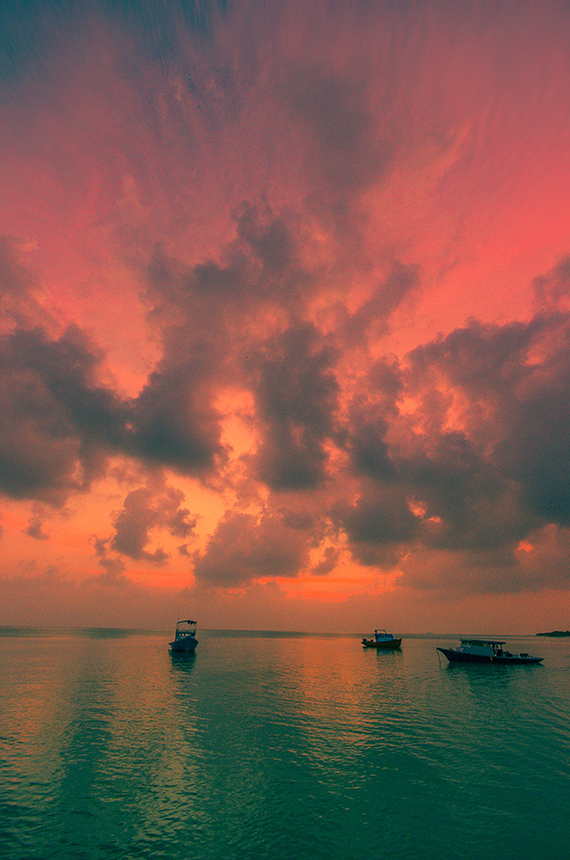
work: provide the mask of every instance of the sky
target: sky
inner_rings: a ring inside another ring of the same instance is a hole
[[[0,625],[172,627],[177,617],[196,617],[201,627],[321,631],[532,633],[570,627],[570,217],[570,6],[563,2],[446,2],[210,2],[4,0],[0,13]]]

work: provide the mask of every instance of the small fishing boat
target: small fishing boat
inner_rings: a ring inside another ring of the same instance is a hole
[[[368,639],[364,637],[361,641],[362,646],[366,648],[374,648],[378,650],[395,650],[400,649],[402,640],[401,638],[395,638],[392,633],[388,633],[383,629],[376,629],[374,633],[374,638]]]
[[[538,664],[545,658],[532,656],[524,652],[517,654],[504,649],[505,642],[496,640],[468,639],[460,639],[460,645],[455,648],[445,648],[437,646],[437,650],[446,656],[450,663],[483,663],[506,664]]]
[[[198,641],[196,637],[197,622],[189,619],[178,621],[176,625],[174,640],[169,643],[171,652],[187,652],[194,651],[198,645]]]

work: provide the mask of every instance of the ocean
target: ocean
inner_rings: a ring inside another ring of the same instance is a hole
[[[404,637],[401,652],[384,653],[362,649],[358,636],[199,631],[197,653],[178,659],[168,653],[169,632],[16,629],[0,628],[0,856],[5,860],[255,860],[529,860],[541,857],[570,858],[570,639],[504,637],[511,648],[545,656],[542,666],[450,666],[436,651],[436,645],[456,644],[457,636]]]

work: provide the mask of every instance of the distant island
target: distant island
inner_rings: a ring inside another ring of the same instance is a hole
[[[555,637],[570,637],[570,630],[563,631],[559,630],[554,631],[537,633],[536,636]]]

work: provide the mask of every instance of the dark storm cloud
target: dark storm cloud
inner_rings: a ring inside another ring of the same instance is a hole
[[[212,469],[216,458],[222,457],[223,449],[220,443],[220,431],[219,418],[211,403],[211,396],[199,369],[206,366],[206,356],[202,354],[195,357],[179,358],[172,362],[162,361],[157,369],[150,374],[147,384],[133,403],[129,418],[130,433],[126,450],[146,462],[170,467],[182,474],[202,474]]]
[[[120,587],[128,581],[124,575],[126,566],[123,560],[119,557],[115,555],[109,555],[109,542],[102,538],[93,537],[92,540],[95,550],[96,555],[99,560],[99,565],[104,568],[105,573],[92,578],[92,581]]]
[[[255,394],[261,421],[265,426],[264,438],[257,456],[257,468],[262,479],[273,489],[300,489],[314,487],[322,481],[326,464],[325,441],[335,435],[335,412],[337,405],[339,385],[333,370],[338,354],[334,348],[324,345],[315,327],[307,322],[291,327],[281,336],[266,344],[262,352],[252,359]]]
[[[31,498],[61,505],[71,492],[86,490],[94,478],[104,475],[109,454],[129,455],[152,467],[169,466],[184,474],[204,474],[223,458],[217,413],[211,404],[211,378],[220,367],[219,351],[208,318],[201,321],[205,334],[192,335],[185,327],[171,326],[163,358],[136,399],[126,400],[111,388],[100,383],[106,357],[86,332],[72,324],[58,337],[54,337],[37,321],[47,319],[37,299],[41,287],[33,274],[20,263],[14,243],[5,239],[0,245],[0,300],[5,321],[10,327],[0,339],[0,385],[3,407],[0,417],[0,491],[15,498]]]
[[[315,525],[315,519],[311,513],[298,507],[294,509],[279,507],[278,512],[281,517],[284,524],[290,528],[301,531],[310,531]]]
[[[95,475],[100,474],[104,447],[119,443],[121,422],[124,418],[119,402],[112,392],[97,385],[94,377],[101,358],[94,346],[77,327],[70,327],[58,340],[51,340],[42,329],[19,330],[3,338],[0,343],[0,365],[3,409],[0,418],[0,489],[15,498],[37,498],[61,504],[69,492],[86,487]]]
[[[41,516],[35,515],[28,519],[28,526],[25,532],[28,536],[38,540],[49,540],[49,534],[44,531]]]
[[[310,486],[319,480],[324,460],[322,441],[330,431],[330,412],[336,384],[327,366],[333,352],[320,346],[317,330],[288,320],[296,316],[305,300],[301,288],[309,279],[299,262],[299,225],[292,214],[275,215],[266,203],[253,204],[243,203],[235,213],[236,238],[222,249],[219,261],[207,260],[190,268],[169,256],[158,246],[148,268],[148,299],[151,320],[159,324],[165,355],[132,408],[133,448],[143,458],[167,464],[181,472],[204,472],[223,459],[218,415],[213,405],[216,391],[226,383],[237,380],[241,372],[252,374],[262,417],[268,428],[259,457],[261,478],[276,486]],[[258,328],[267,308],[283,310],[283,334],[264,347]]]
[[[151,304],[150,319],[160,324],[164,354],[137,398],[128,401],[98,382],[105,356],[79,327],[71,326],[58,338],[51,337],[43,327],[33,324],[38,315],[34,294],[39,289],[36,278],[22,265],[9,241],[2,246],[0,281],[6,311],[18,327],[3,339],[0,350],[5,405],[0,431],[0,489],[17,498],[36,498],[61,503],[71,491],[88,487],[94,477],[103,473],[109,453],[125,454],[157,468],[165,465],[185,475],[205,475],[224,462],[220,417],[214,405],[218,389],[237,375],[236,359],[249,336],[236,322],[263,307],[282,305],[287,315],[300,301],[298,288],[307,279],[298,262],[298,227],[293,216],[275,216],[266,204],[254,206],[244,204],[236,214],[236,241],[226,246],[223,262],[208,261],[189,269],[157,248],[149,265],[147,299]],[[277,360],[288,384],[288,415],[283,414],[270,388],[280,369],[268,361],[261,372],[261,402],[272,431],[262,453],[271,482],[309,485],[319,479],[324,457],[321,443],[330,430],[327,401],[333,402],[335,382],[325,366],[333,353],[319,346],[316,330],[308,338],[302,327],[283,336],[283,346],[288,350],[302,349],[294,367],[287,368],[287,355]],[[300,427],[302,439],[294,438]],[[277,453],[268,453],[273,444]]]
[[[390,566],[397,562],[402,547],[414,539],[418,531],[419,521],[410,509],[405,488],[393,486],[388,487],[377,483],[362,486],[362,491],[356,502],[350,505],[337,505],[334,514],[335,519],[341,523],[348,537],[353,555],[364,565]]]
[[[62,504],[70,493],[86,489],[95,477],[104,475],[110,454],[128,455],[151,470],[167,466],[181,474],[203,476],[217,472],[226,460],[215,396],[231,380],[252,389],[260,448],[246,457],[255,478],[277,493],[326,489],[331,446],[351,458],[346,487],[336,478],[319,514],[285,509],[258,519],[246,513],[226,514],[202,554],[193,555],[197,578],[228,587],[265,576],[295,576],[308,562],[308,550],[320,547],[323,554],[313,573],[324,576],[338,562],[338,547],[323,548],[326,518],[347,537],[351,553],[362,564],[383,568],[402,563],[409,548],[456,558],[472,570],[487,571],[490,589],[497,574],[502,590],[515,590],[535,575],[529,568],[521,580],[519,544],[552,525],[564,530],[570,523],[570,457],[567,429],[570,424],[570,316],[562,309],[568,293],[568,260],[534,283],[539,311],[529,322],[490,326],[475,321],[412,351],[403,362],[386,356],[355,381],[354,396],[344,412],[340,358],[346,364],[352,346],[365,337],[374,318],[380,322],[417,284],[417,271],[397,265],[368,304],[326,338],[315,324],[301,320],[302,302],[285,287],[300,274],[298,226],[290,216],[277,217],[265,207],[242,206],[236,220],[236,241],[227,246],[225,260],[186,268],[157,250],[149,270],[151,315],[160,325],[164,354],[137,398],[126,400],[100,382],[105,357],[84,331],[73,325],[56,338],[32,322],[37,282],[20,267],[10,245],[5,246],[3,274],[11,330],[1,339],[0,489],[9,496]],[[188,557],[195,521],[177,491],[151,486],[130,492],[114,521],[115,534],[100,546],[100,563],[111,577],[123,576],[119,555],[160,565],[167,561],[166,551],[150,542],[163,531],[182,540],[179,551]],[[284,311],[273,334],[240,325],[265,306]],[[31,518],[27,533],[45,539],[40,517]],[[422,573],[407,563],[415,582]]]
[[[406,298],[418,289],[420,283],[418,267],[409,265],[404,265],[396,261],[386,278],[378,284],[371,297],[361,305],[359,309],[348,318],[345,328],[345,335],[350,346],[355,346],[371,335],[377,339],[389,331],[389,318],[392,312],[398,308]]]
[[[507,549],[512,550],[540,521],[524,504],[521,489],[496,463],[487,459],[464,434],[457,432],[442,433],[427,449],[410,457],[400,467],[411,489],[411,498],[419,499],[424,511],[424,524],[421,536],[424,544],[431,547],[448,549],[482,551]]]
[[[262,265],[263,278],[266,283],[268,278],[296,270],[298,265],[298,219],[291,213],[276,215],[266,203],[254,205],[245,201],[235,214],[238,236],[243,243],[250,248]],[[272,284],[274,293],[279,282]]]
[[[204,552],[195,556],[195,574],[198,579],[214,585],[232,587],[265,577],[295,577],[307,561],[307,537],[301,529],[289,527],[280,515],[265,514],[260,519],[245,513],[227,512],[210,538]]]
[[[51,339],[42,329],[18,330],[0,340],[0,384],[3,408],[0,418],[0,490],[16,498],[35,498],[56,503],[62,503],[70,492],[87,489],[93,479],[104,475],[109,454],[121,454],[133,457],[152,467],[170,466],[183,474],[202,474],[213,467],[214,458],[222,456],[216,412],[210,406],[200,372],[208,358],[204,355],[192,357],[166,368],[162,363],[150,376],[147,384],[137,399],[127,400],[97,382],[104,356],[77,326],[71,326],[57,339]]]
[[[254,203],[243,201],[233,213],[236,237],[220,248],[219,259],[206,259],[191,267],[169,256],[161,246],[157,244],[149,264],[147,274],[148,285],[147,298],[151,308],[149,318],[158,320],[163,327],[163,336],[168,340],[173,311],[184,319],[188,334],[198,338],[206,335],[215,343],[217,331],[219,340],[227,347],[228,339],[235,337],[236,320],[265,307],[282,307],[285,311],[299,312],[308,297],[307,290],[315,291],[317,284],[301,262],[300,251],[304,238],[299,214],[291,211],[274,212],[265,200]]]
[[[535,298],[539,307],[547,312],[559,308],[561,302],[570,296],[570,256],[564,256],[551,271],[544,276],[537,277],[533,283]]]
[[[186,508],[181,507],[185,497],[181,491],[164,485],[144,487],[131,491],[124,500],[123,507],[114,520],[115,533],[110,544],[112,550],[136,560],[144,559],[155,564],[164,564],[168,556],[160,546],[151,553],[146,549],[152,531],[162,529],[177,537],[188,538],[193,532],[198,519]]]
[[[42,309],[37,297],[41,289],[39,278],[28,268],[21,263],[18,244],[13,238],[6,236],[0,236],[0,313],[5,321],[9,320],[17,325],[29,325],[37,321],[46,320],[46,314]]]
[[[361,392],[354,398],[349,411],[349,425],[351,429],[349,440],[349,449],[354,470],[358,474],[366,475],[389,482],[397,480],[398,476],[397,465],[391,453],[389,443],[387,438],[392,420],[398,413],[398,402],[404,391],[404,379],[402,371],[395,357],[387,357],[372,364],[367,375],[367,388],[365,392]]]
[[[236,382],[251,388],[256,401],[260,446],[253,458],[258,478],[275,490],[315,488],[326,474],[327,443],[335,439],[339,429],[335,422],[341,385],[336,376],[336,363],[341,353],[335,344],[361,345],[367,335],[386,333],[389,314],[419,286],[418,268],[395,263],[369,299],[351,316],[345,311],[340,329],[327,340],[315,324],[303,321],[307,307],[324,286],[301,262],[304,238],[300,218],[291,212],[274,213],[265,200],[254,204],[244,202],[234,213],[236,238],[221,249],[220,256],[189,267],[156,248],[148,270],[149,318],[159,325],[165,354],[134,406],[133,419],[138,455],[166,463],[180,471],[198,472],[201,460],[206,471],[222,458],[219,419],[213,407],[213,393],[226,383]],[[362,456],[373,456],[371,439]],[[264,322],[266,312],[271,313],[271,323]],[[278,332],[268,339],[267,330]]]
[[[388,421],[379,416],[368,416],[364,421],[359,421],[355,411],[353,410],[352,417],[355,422],[351,450],[354,468],[356,472],[389,482],[397,479],[398,475],[397,467],[391,454],[386,438],[389,427]]]
[[[548,276],[535,282],[543,300],[540,312],[526,324],[486,325],[475,321],[412,351],[403,364],[391,358],[373,366],[354,398],[349,411],[349,450],[356,483],[356,502],[339,502],[331,508],[336,524],[346,532],[352,552],[363,564],[385,566],[404,558],[411,545],[433,559],[433,580],[443,584],[446,574],[439,572],[437,557],[454,558],[461,569],[471,569],[481,589],[521,590],[537,575],[527,557],[518,550],[522,542],[537,542],[544,528],[566,529],[570,522],[570,315],[556,309],[566,297],[567,261],[563,261]],[[422,580],[421,567],[410,561],[403,566],[416,583]],[[430,585],[427,569],[424,585]]]
[[[353,198],[381,179],[391,167],[394,149],[389,139],[379,137],[376,123],[368,109],[366,87],[355,77],[328,74],[318,67],[292,73],[287,80],[287,97],[294,114],[308,131],[311,139],[311,151],[308,161],[316,166],[316,184],[324,183],[321,193],[328,212],[344,217]]]
[[[63,501],[75,483],[74,474],[79,455],[79,442],[64,404],[57,400],[43,376],[42,370],[31,355],[24,361],[22,351],[29,352],[32,345],[29,337],[26,351],[16,337],[6,337],[0,344],[0,385],[2,405],[0,416],[0,489],[8,495],[17,498],[44,498],[52,502]],[[41,336],[31,334],[32,340],[42,340]]]
[[[460,595],[477,594],[510,594],[539,592],[546,588],[567,589],[570,583],[570,572],[567,561],[570,544],[570,531],[552,526],[547,526],[537,531],[529,532],[527,545],[514,552],[510,546],[477,551],[460,549],[452,551],[427,548],[420,554],[411,553],[399,563],[404,575],[403,582],[413,587],[428,591],[437,589],[455,598]]]
[[[126,412],[117,395],[110,388],[105,388],[98,383],[98,376],[105,356],[89,336],[76,325],[72,325],[56,340],[49,339],[41,329],[37,328],[30,331],[19,331],[12,337],[11,352],[15,366],[21,369],[31,370],[39,376],[55,400],[65,408],[70,423],[85,441],[103,442],[116,446],[120,444]]]
[[[313,567],[311,571],[313,575],[320,576],[326,576],[334,570],[340,558],[340,551],[330,546],[325,549],[323,560]]]
[[[497,450],[507,472],[522,486],[528,508],[547,521],[566,526],[570,526],[570,352],[567,341],[562,352],[557,357],[556,365],[537,385],[535,380],[519,399],[510,416],[509,434]]]
[[[472,445],[472,464],[466,463],[463,471],[478,475],[481,486],[494,487],[511,483],[524,501],[528,518],[536,517],[567,526],[570,519],[570,448],[568,437],[570,423],[570,316],[554,312],[551,316],[538,315],[528,325],[486,326],[475,323],[430,346],[413,351],[411,372],[421,374],[428,367],[437,372],[464,396],[465,404],[462,411]],[[445,460],[457,459],[457,446]],[[484,476],[492,473],[496,476],[488,483]],[[440,461],[436,473],[444,476]],[[453,411],[453,404],[446,411]]]
[[[166,337],[170,325],[176,321],[172,319],[172,309],[183,315],[183,319],[189,328],[189,334],[198,334],[209,321],[214,322],[213,315],[222,312],[229,302],[233,312],[237,303],[244,300],[252,275],[246,255],[239,246],[227,246],[222,261],[206,260],[190,267],[169,256],[161,245],[156,245],[148,266],[147,277],[148,284],[147,297],[151,308],[149,317],[158,319],[164,327]],[[217,324],[223,324],[221,318]]]
[[[545,327],[538,317],[527,323],[512,323],[504,325],[486,324],[473,320],[464,327],[455,330],[445,337],[418,347],[409,354],[410,369],[409,380],[415,391],[429,390],[438,383],[437,374],[449,385],[471,395],[467,415],[474,425],[485,416],[477,413],[479,401],[491,407],[500,402],[505,403],[524,378],[527,352]],[[495,421],[499,417],[496,409],[492,409],[491,416]]]

